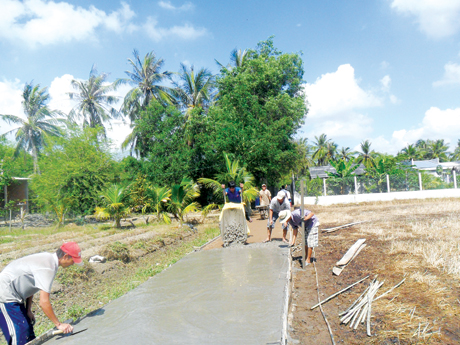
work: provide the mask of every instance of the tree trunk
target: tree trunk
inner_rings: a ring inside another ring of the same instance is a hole
[[[40,172],[38,164],[38,152],[36,147],[35,144],[33,144],[32,149],[33,158],[34,168],[34,173],[40,175]]]

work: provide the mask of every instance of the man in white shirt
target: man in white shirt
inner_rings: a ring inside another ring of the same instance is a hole
[[[269,217],[267,225],[267,235],[268,233],[267,239],[263,242],[267,242],[271,241],[271,234],[279,214],[283,210],[290,210],[289,200],[288,202],[285,192],[279,191],[276,197],[271,201],[269,209]],[[288,228],[288,224],[282,224],[283,231],[283,235],[282,242],[288,243],[286,237]]]
[[[73,327],[69,324],[60,323],[54,312],[50,302],[51,287],[59,266],[65,268],[75,264],[82,265],[81,250],[76,242],[66,242],[54,254],[48,253],[33,254],[13,261],[6,266],[0,274],[0,327],[9,345],[22,345],[36,338],[33,329],[35,317],[32,311],[32,304],[33,296],[36,292],[40,293],[39,304],[46,316],[54,323],[57,328],[65,333],[73,332]]]

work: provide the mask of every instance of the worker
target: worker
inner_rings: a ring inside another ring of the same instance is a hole
[[[312,255],[313,247],[318,247],[318,231],[319,221],[315,214],[311,211],[306,209],[304,211],[304,231],[305,241],[306,261],[306,265],[307,265],[313,262]],[[290,246],[295,245],[296,238],[298,233],[298,229],[302,223],[301,212],[300,208],[297,208],[291,214],[290,210],[284,210],[279,213],[279,217],[281,224],[285,224],[289,223],[292,227],[293,231],[293,237]]]
[[[270,192],[267,188],[266,184],[262,184],[262,188],[259,193],[260,201],[260,206],[267,206],[270,204],[271,200],[271,194]]]
[[[228,184],[228,188],[225,188],[225,185],[223,184],[220,186],[224,189],[225,193],[225,194],[228,198],[229,202],[238,203],[243,203],[243,192],[244,184],[240,182],[240,187],[236,187],[236,185],[234,181],[229,181]],[[246,220],[252,223],[252,219],[250,217],[249,212],[249,208],[245,206],[245,214]]]
[[[0,326],[7,343],[13,345],[23,345],[36,338],[33,329],[35,317],[32,311],[32,302],[34,294],[39,292],[39,304],[45,315],[51,320],[58,330],[68,333],[72,332],[73,328],[70,324],[60,323],[53,310],[50,300],[51,287],[59,266],[66,268],[74,264],[82,265],[81,250],[76,242],[66,242],[54,254],[48,253],[33,254],[10,262],[0,274]]]
[[[286,196],[285,192],[280,190],[275,198],[271,201],[269,209],[269,217],[267,225],[267,239],[263,242],[267,242],[271,241],[271,234],[274,227],[275,223],[278,218],[279,213],[284,210],[290,210],[290,206]],[[282,226],[283,230],[283,234],[282,241],[288,243],[286,238],[288,226],[285,222]]]

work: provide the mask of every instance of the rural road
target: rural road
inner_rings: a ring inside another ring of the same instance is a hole
[[[284,302],[288,267],[288,249],[280,240],[265,244],[259,243],[222,249],[214,249],[192,253],[132,291],[107,305],[91,316],[84,317],[75,327],[75,332],[83,331],[71,336],[59,336],[45,343],[66,345],[75,344],[201,344],[280,344],[282,335]]]

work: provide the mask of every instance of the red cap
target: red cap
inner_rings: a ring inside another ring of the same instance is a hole
[[[75,264],[82,264],[81,254],[81,250],[77,243],[75,242],[65,242],[60,248],[62,251],[71,256]]]

